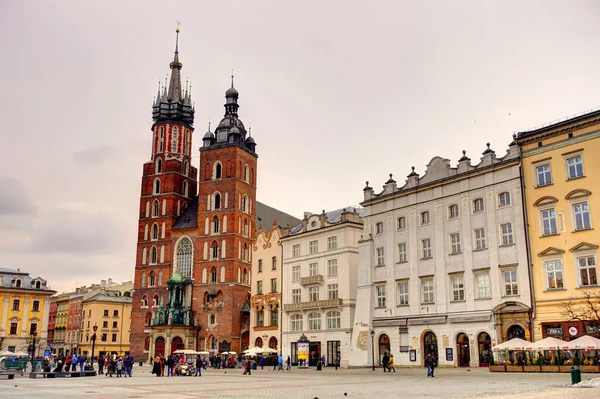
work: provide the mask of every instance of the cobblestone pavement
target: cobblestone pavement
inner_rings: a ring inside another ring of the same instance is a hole
[[[108,378],[103,376],[79,378],[33,379],[18,376],[15,380],[0,380],[0,399],[33,398],[45,399],[94,398],[186,399],[193,398],[283,398],[289,399],[372,398],[434,398],[539,399],[567,399],[600,398],[600,388],[570,388],[570,374],[557,374],[491,373],[485,369],[436,369],[436,378],[427,378],[425,369],[397,369],[396,373],[383,373],[380,369],[375,372],[365,369],[341,370],[326,369],[320,372],[312,370],[297,370],[277,372],[266,370],[255,370],[251,376],[242,375],[241,370],[208,370],[200,377],[156,377],[150,374],[150,367],[134,367],[134,378]],[[600,377],[592,374],[584,374],[582,380]]]

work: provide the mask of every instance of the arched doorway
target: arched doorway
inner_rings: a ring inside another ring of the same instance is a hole
[[[464,333],[460,333],[457,338],[457,343],[458,367],[469,367],[470,363],[470,353],[469,340],[468,336]]]
[[[525,330],[519,325],[513,325],[508,329],[507,336],[507,340],[509,340],[515,338],[525,339]]]
[[[379,338],[379,360],[380,364],[382,363],[382,359],[384,354],[386,353],[390,353],[390,340],[388,335],[384,334],[382,334]]]
[[[173,338],[171,342],[171,353],[175,352],[175,351],[180,349],[184,349],[183,339],[180,337],[177,336]]]
[[[263,342],[262,338],[258,337],[255,340],[255,347],[257,347],[262,348],[263,346]]]
[[[164,356],[165,354],[165,339],[162,337],[157,337],[155,341],[154,348],[154,356]]]
[[[274,336],[269,339],[269,345],[268,343],[269,348],[277,350],[277,346],[278,342],[276,338]]]
[[[491,351],[491,340],[490,336],[485,332],[479,333],[478,339],[479,361],[479,367],[488,367],[489,365],[492,354]]]
[[[439,359],[438,354],[438,350],[437,337],[433,331],[427,331],[423,337],[423,354],[424,358],[428,356],[430,352],[435,359]],[[423,363],[424,365],[424,360]]]
[[[240,349],[244,350],[248,348],[250,343],[250,335],[249,331],[246,331],[242,333],[241,340],[241,345]]]

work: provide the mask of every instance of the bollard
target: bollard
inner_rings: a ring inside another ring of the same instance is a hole
[[[581,382],[581,373],[579,367],[575,366],[574,366],[572,367],[571,368],[571,381],[573,385],[578,383]]]

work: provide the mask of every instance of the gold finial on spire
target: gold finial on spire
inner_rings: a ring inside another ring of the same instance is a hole
[[[233,89],[234,85],[234,70],[232,67],[231,82],[231,86]]]
[[[180,31],[180,27],[179,29],[180,23],[178,20],[177,23],[176,33],[179,33]]]

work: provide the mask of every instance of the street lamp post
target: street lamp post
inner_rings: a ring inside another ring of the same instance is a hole
[[[93,335],[91,337],[92,343],[91,360],[91,364],[93,370],[94,358],[95,344],[97,336],[96,333],[98,327],[96,322],[93,327],[93,331],[94,331]]]
[[[35,353],[36,337],[36,333],[37,332],[33,331],[31,333],[32,342],[31,351],[31,361],[33,362],[34,357]]]
[[[374,338],[375,334],[374,330],[370,330],[371,341],[372,351],[372,371],[375,371],[375,361],[374,344]]]

